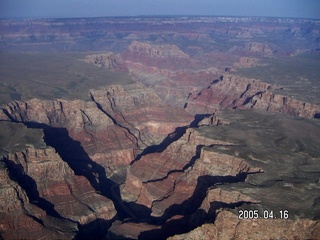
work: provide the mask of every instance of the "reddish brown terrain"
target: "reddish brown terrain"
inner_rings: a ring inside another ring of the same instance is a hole
[[[320,239],[320,147],[319,53],[320,21],[300,19],[210,17],[141,17],[130,18],[1,20],[0,89],[1,100],[0,125],[0,238],[7,239]]]

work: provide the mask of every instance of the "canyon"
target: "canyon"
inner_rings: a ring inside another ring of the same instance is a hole
[[[285,239],[317,239],[320,234],[320,156],[319,47],[320,21],[308,19],[289,19],[238,17],[166,17],[1,20],[0,89],[1,100],[0,121],[0,182],[0,238],[7,239]],[[239,217],[241,212],[259,212],[258,216]]]

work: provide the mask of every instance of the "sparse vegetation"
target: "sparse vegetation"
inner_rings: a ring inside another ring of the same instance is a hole
[[[276,59],[265,59],[260,61],[261,65],[249,68],[236,69],[234,73],[241,76],[259,79],[269,83],[278,85],[279,89],[274,91],[277,93],[292,96],[297,99],[318,104],[320,103],[319,95],[320,89],[320,56],[317,54],[305,54],[299,56]]]
[[[0,156],[3,156],[5,154],[18,152],[25,149],[27,145],[28,146],[32,146],[36,148],[44,148],[47,146],[43,140],[43,131],[40,129],[33,129],[27,128],[24,124],[20,123],[6,122],[0,122],[0,145],[1,147],[0,152]]]
[[[128,84],[132,83],[131,77],[124,73],[115,73],[102,68],[98,68],[91,64],[81,61],[87,53],[0,53],[0,105],[4,104],[14,100],[26,100],[32,98],[53,99],[57,98],[74,99],[79,99],[88,100],[88,89],[114,84]]]

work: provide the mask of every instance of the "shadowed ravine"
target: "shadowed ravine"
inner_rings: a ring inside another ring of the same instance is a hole
[[[130,17],[58,18],[0,19],[0,62],[0,239],[168,239],[172,240],[191,239],[317,239],[320,234],[320,121],[320,62],[319,19],[304,18],[209,16],[139,16]],[[288,219],[272,219],[239,219],[240,210],[275,211],[288,210]]]
[[[9,176],[11,180],[17,183],[25,192],[31,204],[36,206],[45,211],[47,215],[45,219],[41,219],[34,215],[21,199],[20,200],[26,215],[44,227],[56,232],[60,233],[60,236],[71,236],[75,234],[77,226],[77,222],[62,216],[55,210],[55,205],[49,201],[44,198],[40,197],[37,187],[36,181],[31,177],[25,174],[23,168],[20,164],[17,164],[10,160],[5,158],[1,159],[5,164],[9,172]],[[18,197],[19,195],[18,191],[17,193]],[[54,221],[51,220],[54,219]]]
[[[198,127],[199,122],[203,120],[205,118],[210,116],[210,114],[199,114],[195,115],[194,120],[187,126],[177,127],[174,132],[170,133],[167,137],[163,139],[161,143],[156,145],[152,145],[145,148],[141,153],[137,155],[133,161],[129,164],[131,165],[140,160],[142,156],[152,153],[159,152],[163,152],[169,145],[178,140],[186,133],[186,131],[189,127],[194,128]]]
[[[90,97],[93,102],[95,103],[97,108],[104,114],[109,118],[112,120],[113,124],[114,124],[126,130],[136,141],[136,143],[132,142],[137,146],[138,149],[139,147],[139,141],[143,143],[140,136],[140,133],[138,137],[133,134],[129,128],[122,125],[117,122],[115,118],[111,116],[108,112],[104,110],[100,103],[96,101],[91,93],[90,92]]]
[[[207,194],[207,190],[214,188],[219,185],[241,182],[245,181],[248,174],[246,173],[241,173],[236,176],[202,176],[198,177],[196,187],[192,195],[181,204],[175,204],[169,207],[161,217],[152,217],[146,218],[147,214],[151,212],[148,208],[144,207],[144,212],[142,207],[134,209],[136,214],[140,213],[139,219],[127,219],[126,222],[141,223],[146,223],[161,227],[158,229],[142,232],[141,232],[138,239],[165,239],[171,236],[188,232],[205,223],[213,223],[216,217],[216,211],[219,209],[233,209],[244,204],[251,204],[251,202],[247,202],[241,201],[230,204],[228,204],[221,202],[212,202],[208,213],[199,208]],[[108,235],[111,239],[125,239],[124,236],[116,236],[109,232]],[[184,217],[174,220],[168,220],[177,215],[181,215]]]
[[[129,189],[128,196],[121,194],[126,194],[122,187],[130,186],[129,182],[124,182],[123,175],[121,181],[116,182],[108,176],[106,167],[93,161],[80,142],[72,138],[67,128],[49,126],[51,125],[35,122],[29,122],[23,112],[18,115],[24,122],[16,121],[14,115],[4,111],[7,117],[13,122],[22,123],[30,129],[41,129],[44,134],[44,141],[46,145],[54,148],[59,155],[78,176],[84,176],[97,193],[111,200],[115,207],[116,216],[113,215],[111,219],[107,220],[98,217],[83,224],[65,218],[58,212],[53,203],[44,198],[39,197],[36,181],[25,174],[19,165],[10,160],[3,159],[9,170],[11,179],[20,185],[30,199],[30,203],[38,207],[46,212],[47,218],[41,219],[31,214],[27,215],[46,228],[53,231],[66,231],[77,239],[102,239],[106,236],[110,239],[123,239],[132,237],[128,235],[130,230],[121,230],[123,226],[142,228],[133,238],[144,239],[164,239],[179,234],[187,233],[207,223],[214,223],[220,210],[229,210],[234,213],[241,207],[258,207],[255,198],[251,198],[253,202],[234,199],[230,204],[223,201],[223,197],[218,201],[207,198],[212,189],[218,188],[223,190],[230,191],[241,189],[241,186],[266,190],[282,183],[275,182],[275,177],[265,180],[257,185],[249,186],[259,171],[247,173],[240,169],[236,171],[235,176],[201,175],[210,173],[201,172],[201,164],[215,164],[215,162],[204,158],[198,163],[204,147],[218,154],[244,159],[248,164],[256,169],[267,167],[256,162],[255,158],[264,158],[266,154],[256,154],[259,148],[251,147],[247,148],[247,141],[252,141],[258,145],[262,135],[271,134],[262,143],[267,147],[270,139],[271,147],[283,152],[282,147],[292,149],[285,144],[293,142],[295,152],[291,150],[292,154],[307,150],[307,146],[298,141],[289,141],[286,135],[274,137],[273,132],[268,130],[271,126],[266,121],[267,115],[261,115],[250,112],[245,113],[242,119],[238,113],[231,124],[223,125],[216,124],[212,121],[207,123],[214,125],[197,127],[205,122],[199,123],[212,114],[203,114],[195,115],[194,120],[187,126],[178,127],[159,144],[149,146],[134,157],[127,168],[133,171],[128,173],[135,177],[133,168],[148,159],[152,160],[155,155],[169,152],[168,160],[182,149],[180,141],[185,144],[187,138],[187,143],[194,149],[177,169],[176,165],[154,178],[138,179],[148,192],[154,186],[159,188],[160,194],[151,196],[151,204],[145,203],[143,198],[135,200],[128,200],[133,189]],[[176,178],[175,174],[187,174],[194,170],[191,180],[185,184],[192,184],[190,189],[181,201],[174,200],[179,194],[179,186],[183,189],[184,185],[174,180],[171,190],[162,194],[161,183],[166,184],[171,181],[170,178]],[[201,142],[202,137],[235,144],[216,144]],[[283,118],[277,115],[270,115],[270,123],[280,125],[276,122],[272,118]],[[194,131],[196,137],[190,141],[190,135],[186,136],[187,131]],[[312,156],[317,156],[317,151],[309,144]],[[228,122],[228,118],[218,115],[219,120]],[[258,125],[263,123],[268,127],[266,131]],[[203,209],[203,204],[207,204],[207,199],[212,202]],[[315,199],[313,209],[317,209],[317,200]],[[240,130],[239,137],[232,129]],[[250,125],[250,128],[245,128],[240,124]],[[180,146],[176,153],[175,144]],[[290,209],[291,213],[295,215],[295,211]],[[136,139],[131,138],[133,145]],[[287,179],[281,176],[276,179]],[[240,155],[236,155],[236,151],[240,151]],[[60,125],[51,120],[52,124]],[[261,134],[254,134],[259,130]],[[199,138],[200,142],[193,142]],[[250,134],[245,136],[241,133]],[[107,112],[102,112],[108,116]],[[55,223],[59,223],[55,228]],[[292,182],[289,178],[288,182]]]
[[[95,220],[83,226],[78,226],[79,231],[76,236],[76,239],[83,239],[93,235],[96,239],[103,238],[112,221],[119,220],[129,222],[134,222],[147,223],[156,226],[161,226],[160,229],[141,233],[139,239],[148,239],[152,238],[163,239],[176,234],[187,232],[201,225],[206,222],[212,222],[215,217],[215,211],[217,208],[213,207],[208,214],[198,209],[206,195],[207,190],[217,185],[244,181],[248,174],[242,173],[236,176],[202,176],[198,177],[196,188],[192,196],[181,204],[170,206],[161,217],[154,217],[150,216],[152,210],[144,206],[134,203],[126,203],[122,201],[118,184],[107,178],[105,168],[93,161],[85,151],[79,142],[72,139],[65,128],[56,128],[48,125],[35,122],[23,122],[28,128],[43,129],[44,135],[44,140],[48,146],[53,147],[61,157],[70,167],[74,171],[76,175],[85,176],[96,191],[106,197],[112,200],[117,212],[117,217],[111,221],[100,219]],[[6,163],[14,180],[18,182],[27,193],[30,201],[42,209],[46,211],[48,215],[63,221],[65,220],[54,210],[54,205],[39,196],[36,189],[36,185],[35,181],[23,173],[20,167],[7,159]],[[188,127],[181,127],[171,134],[159,145],[151,146],[136,157],[135,162],[141,157],[149,153],[160,152],[167,148],[168,146],[182,137]],[[198,146],[196,154],[186,167],[182,171],[193,165],[199,156],[200,150],[202,146]],[[194,121],[189,125],[195,127],[206,115],[201,116],[196,116]],[[183,215],[184,217],[178,220],[167,220],[176,215]],[[197,221],[190,225],[190,221],[197,215]],[[224,207],[229,208],[229,206],[224,205]],[[112,239],[111,233],[108,233]]]
[[[121,206],[121,197],[119,193],[118,185],[113,181],[111,179],[107,178],[105,169],[100,165],[92,160],[88,154],[85,151],[79,142],[74,140],[69,136],[68,131],[64,128],[57,128],[51,127],[45,124],[33,123],[25,123],[28,127],[33,128],[39,128],[43,129],[44,133],[44,139],[47,145],[53,147],[61,157],[70,167],[74,171],[76,175],[85,176],[96,191],[104,196],[105,196],[113,201],[119,217],[122,219],[130,216],[130,211],[123,206]],[[61,141],[57,141],[58,138]]]

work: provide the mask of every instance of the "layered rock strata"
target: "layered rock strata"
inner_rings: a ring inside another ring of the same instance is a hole
[[[115,71],[127,72],[128,70],[125,66],[121,61],[119,57],[119,56],[116,55],[110,52],[108,53],[107,53],[87,55],[84,60],[85,61],[89,63],[97,65],[99,67],[105,68],[110,70]]]
[[[151,209],[151,216],[162,216],[169,207],[176,204],[180,204],[191,197],[199,183],[197,179],[201,176],[236,176],[242,173],[255,172],[259,172],[261,169],[255,169],[246,164],[243,159],[213,152],[206,148],[211,146],[218,145],[226,146],[233,145],[232,143],[217,141],[199,135],[194,130],[188,129],[184,135],[178,140],[171,144],[163,151],[147,154],[132,164],[127,174],[127,178],[125,183],[121,190],[123,200],[143,205]],[[220,179],[217,178],[217,184]]]
[[[251,108],[284,113],[295,116],[308,117],[315,117],[320,111],[319,105],[295,99],[291,97],[272,92],[278,87],[259,80],[241,77],[231,74],[225,73],[215,68],[201,69],[205,64],[200,65],[194,64],[193,69],[184,64],[171,65],[171,67],[166,66],[159,63],[150,63],[150,58],[159,58],[168,60],[169,58],[165,53],[166,59],[161,52],[171,51],[171,47],[164,45],[154,45],[135,42],[127,50],[130,54],[124,54],[121,56],[130,73],[136,80],[148,85],[153,86],[157,91],[162,100],[171,105],[176,106],[183,107],[192,114],[213,113],[220,109],[233,108],[247,109]],[[273,55],[270,48],[264,44],[253,42],[247,44],[245,49],[253,53],[260,53],[269,57]],[[246,57],[242,57],[233,65],[236,67],[250,67],[256,64],[258,58]],[[173,54],[170,59],[180,60],[180,54]],[[160,54],[163,57],[155,57]],[[183,65],[183,69],[178,68]],[[189,57],[190,61],[193,59]],[[159,54],[154,54],[160,52]]]
[[[68,239],[73,236],[78,230],[78,225],[83,225],[98,219],[103,219],[107,222],[111,220],[116,214],[114,206],[111,200],[97,193],[88,180],[83,176],[76,176],[70,167],[60,157],[53,148],[37,149],[29,147],[23,151],[4,156],[1,161],[2,167],[3,184],[1,188],[1,216],[1,233],[3,237],[20,239],[45,237],[52,238],[64,238]]]
[[[90,54],[83,61],[113,71],[128,72],[139,83],[125,86],[116,85],[90,90],[91,101],[43,100],[14,101],[1,107],[0,120],[24,123],[29,128],[42,129],[46,144],[37,142],[32,136],[40,133],[23,131],[12,135],[16,140],[4,141],[11,133],[11,127],[0,140],[2,158],[0,162],[0,238],[10,239],[41,238],[96,238],[165,239],[177,234],[176,239],[244,239],[248,238],[271,239],[315,239],[320,235],[319,230],[319,126],[317,119],[297,119],[291,116],[319,118],[320,106],[280,94],[276,86],[254,79],[243,78],[228,73],[232,67],[251,67],[257,64],[258,59],[269,59],[300,53],[316,53],[319,46],[319,20],[271,19],[215,17],[182,17],[146,18],[133,18],[30,20],[24,22],[12,20],[1,20],[1,48],[5,50],[14,49],[48,51],[48,45],[52,50],[71,51],[103,50],[103,53]],[[239,220],[237,214],[240,209],[278,210],[288,209],[290,219],[255,219]],[[20,99],[22,95],[13,88],[13,96],[7,99]],[[67,68],[71,75],[83,76],[75,68]],[[12,92],[11,82],[3,88]],[[241,109],[241,111],[220,112],[227,109]],[[269,112],[289,114],[290,118]],[[261,113],[254,109],[269,111]]]
[[[148,146],[158,144],[169,134],[175,131],[176,128],[189,125],[193,121],[193,116],[189,114],[184,110],[172,107],[163,103],[159,96],[154,91],[149,88],[145,88],[142,84],[135,84],[123,87],[119,85],[115,85],[104,89],[91,91],[92,99],[120,125],[126,128],[137,138],[139,146],[143,149]]]
[[[240,77],[229,74],[224,74],[222,78],[216,83],[211,85],[195,94],[191,94],[186,104],[186,110],[191,113],[195,114],[200,113],[210,113],[215,112],[220,109],[229,109],[233,108],[246,109],[260,109],[273,112],[278,112],[291,115],[311,118],[316,116],[316,114],[320,112],[320,107],[316,104],[305,102],[283,95],[273,93],[272,90],[273,86],[259,80]]]
[[[135,137],[125,128],[118,125],[114,121],[98,108],[94,102],[86,102],[78,100],[72,101],[63,100],[43,101],[38,99],[34,99],[27,102],[22,102],[16,101],[11,103],[4,107],[0,118],[15,121],[27,123],[30,127],[41,128],[45,129],[46,141],[55,147],[60,149],[64,157],[70,158],[75,164],[84,164],[86,158],[88,163],[92,160],[97,163],[105,166],[110,169],[110,173],[115,173],[122,167],[126,166],[133,160],[137,150],[137,142]],[[55,138],[61,138],[61,142],[56,142]]]

